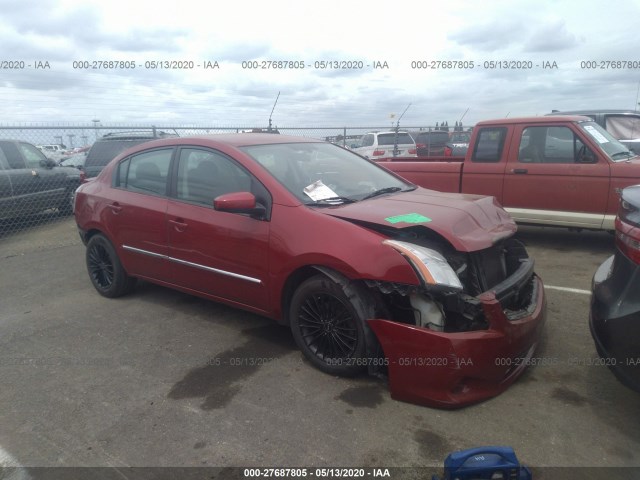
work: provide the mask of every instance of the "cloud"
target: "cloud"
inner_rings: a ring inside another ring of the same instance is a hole
[[[493,52],[497,50],[504,50],[514,45],[518,45],[521,41],[523,31],[526,31],[526,26],[518,21],[506,22],[498,21],[481,25],[477,25],[472,28],[464,27],[453,33],[448,35],[448,39],[456,43],[460,46],[469,47],[484,52]]]
[[[576,36],[568,31],[564,21],[556,21],[551,24],[538,27],[529,37],[523,48],[524,52],[554,52],[572,49],[580,44]]]

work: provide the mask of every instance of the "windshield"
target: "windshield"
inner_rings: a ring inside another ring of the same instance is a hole
[[[451,137],[450,141],[453,143],[469,143],[470,139],[470,134],[465,132],[466,133],[455,133],[451,135]]]
[[[611,134],[594,122],[584,122],[579,125],[587,135],[592,138],[609,157],[613,162],[624,161],[636,155],[611,135]]]
[[[347,150],[329,143],[290,143],[252,146],[242,147],[244,151],[264,167],[281,183],[303,203],[311,205],[326,205],[347,203],[358,201],[378,195],[404,190],[415,189],[413,185],[403,181],[392,175],[383,168]]]
[[[402,145],[413,145],[414,143],[413,138],[407,133],[398,133],[397,135],[394,133],[385,133],[383,134],[378,134],[378,145],[382,146],[384,145],[389,146],[393,146],[396,142],[396,136],[397,138],[397,144]]]

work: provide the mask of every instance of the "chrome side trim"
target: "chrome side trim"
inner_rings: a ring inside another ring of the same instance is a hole
[[[168,259],[169,257],[165,255],[145,250],[133,247],[126,245],[122,245],[123,249],[137,253],[157,258]]]
[[[171,257],[168,257],[169,260],[176,263],[197,268],[214,273],[216,273],[235,278],[258,284],[262,284],[262,281],[258,279],[231,272],[226,271],[183,260]]]
[[[550,225],[570,227],[598,229],[612,229],[615,216],[600,214],[596,214],[577,212],[544,210],[515,208],[507,207],[505,209],[512,217],[516,222],[527,223],[534,223],[544,225]]]
[[[157,258],[165,259],[175,263],[196,268],[210,272],[232,277],[235,278],[257,284],[262,284],[262,280],[251,277],[235,273],[222,270],[191,262],[179,259],[165,255],[145,250],[133,247],[127,245],[123,245],[123,249],[133,252]]]

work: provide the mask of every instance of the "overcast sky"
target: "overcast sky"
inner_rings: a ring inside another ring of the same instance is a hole
[[[272,118],[278,127],[391,125],[411,103],[399,125],[425,126],[446,120],[450,126],[464,115],[465,126],[487,118],[546,114],[553,109],[636,108],[640,83],[639,1],[465,1],[415,2],[263,0],[193,2],[189,0],[173,2],[122,0],[0,0],[0,93],[2,125],[60,122],[83,125],[99,118],[103,125],[130,124],[235,126],[266,126],[278,92],[280,96]],[[135,63],[135,69],[98,69],[74,68],[74,62],[115,61]],[[289,61],[304,69],[243,69],[243,62]],[[457,66],[474,68],[412,68],[412,62],[458,61]],[[193,62],[193,68],[179,69],[150,68],[155,61]],[[632,68],[613,68],[606,61],[629,61]],[[363,68],[322,68],[322,61]],[[47,61],[50,68],[35,69]],[[205,69],[208,62],[220,68]],[[488,62],[500,62],[492,69]]]

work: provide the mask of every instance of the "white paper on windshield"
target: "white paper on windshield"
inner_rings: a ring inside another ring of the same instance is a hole
[[[597,130],[592,126],[588,125],[583,128],[588,131],[591,135],[594,138],[601,144],[608,143],[609,141]]]
[[[318,201],[338,196],[332,189],[327,186],[320,180],[315,182],[304,188],[304,193],[308,196],[314,201]]]

